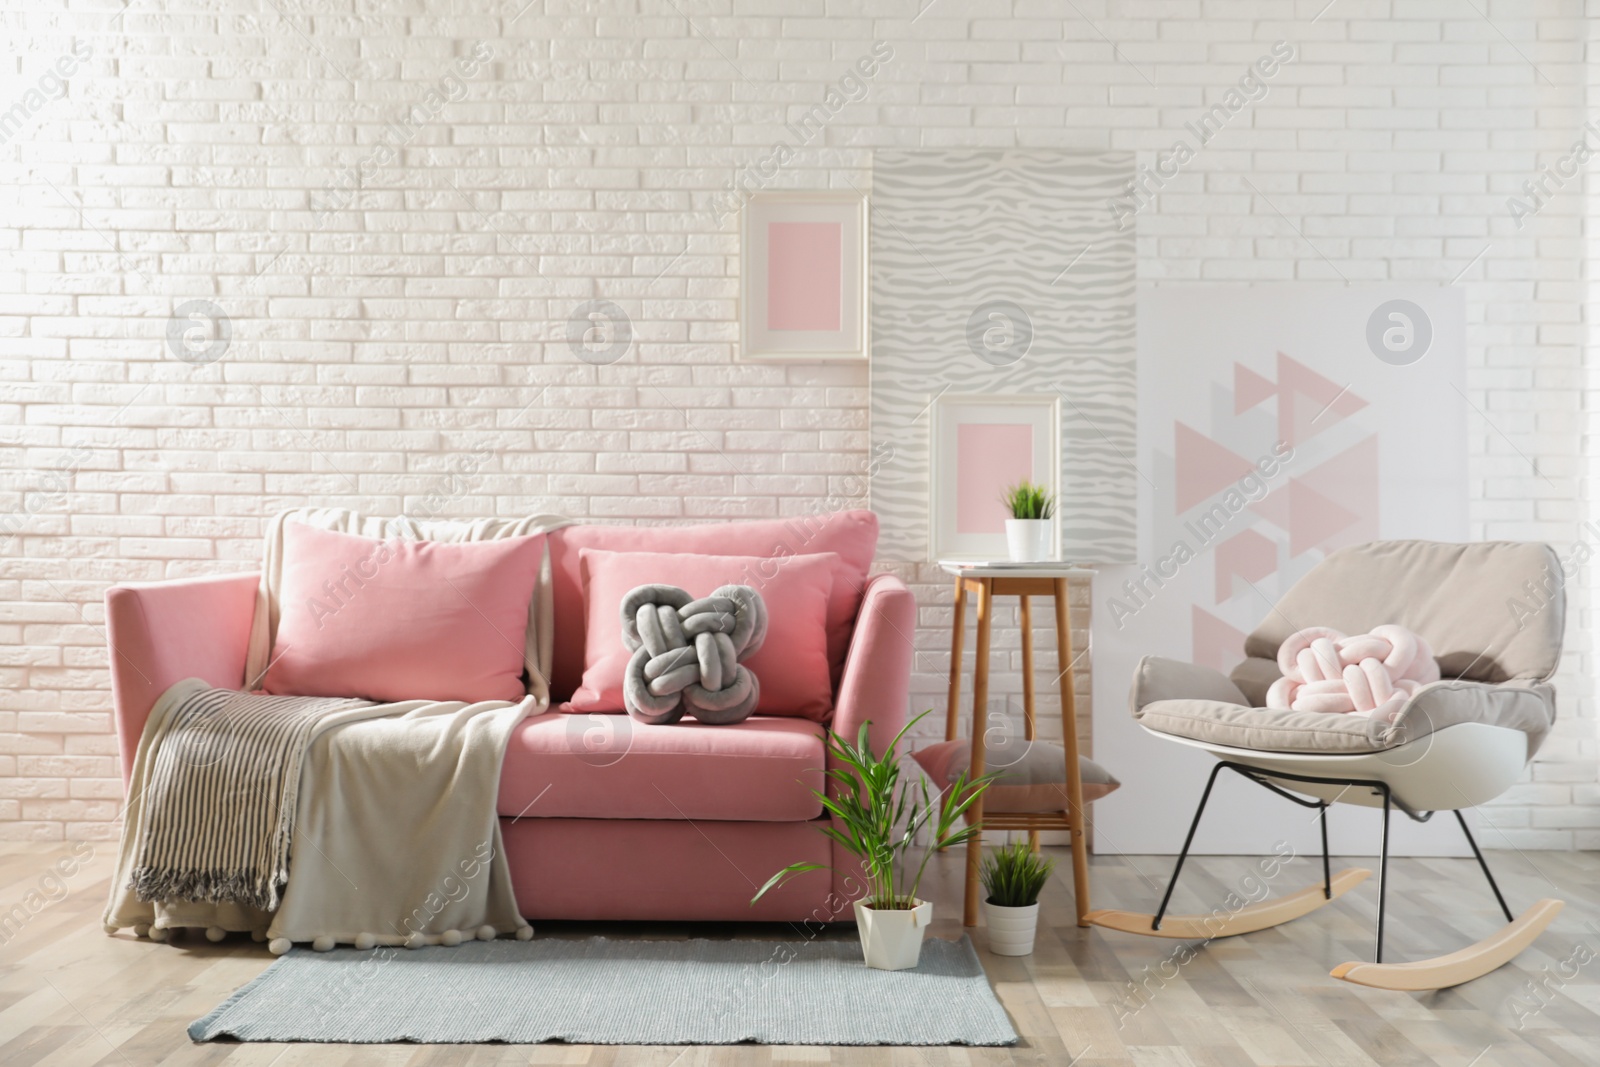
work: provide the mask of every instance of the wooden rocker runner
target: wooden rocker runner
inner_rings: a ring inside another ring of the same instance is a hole
[[[1205,940],[1254,932],[1276,926],[1308,914],[1340,896],[1369,877],[1372,872],[1359,868],[1347,868],[1331,876],[1323,886],[1313,886],[1285,896],[1260,902],[1235,910],[1204,915],[1165,916],[1165,904],[1155,915],[1106,909],[1091,911],[1086,919],[1093,925],[1149,936],[1188,940]]]
[[[1147,936],[1206,940],[1267,929],[1312,913],[1364,881],[1372,872],[1358,868],[1330,872],[1326,819],[1329,806],[1336,803],[1382,808],[1383,816],[1377,880],[1378,908],[1373,962],[1343,962],[1331,977],[1374,988],[1413,991],[1448,988],[1481,977],[1511,960],[1539,936],[1563,908],[1560,900],[1542,899],[1514,917],[1462,813],[1514,786],[1549,731],[1556,709],[1549,681],[1559,660],[1565,608],[1560,563],[1545,544],[1376,542],[1333,552],[1290,589],[1267,620],[1245,640],[1247,659],[1228,676],[1178,661],[1146,656],[1136,671],[1132,703],[1136,720],[1153,736],[1201,749],[1217,757],[1160,905],[1154,915],[1102,909],[1084,916],[1091,925]],[[1323,885],[1211,915],[1168,916],[1166,910],[1218,774],[1226,767],[1288,801],[1318,810],[1323,852]],[[1508,925],[1466,948],[1428,960],[1387,964],[1383,960],[1390,816],[1394,808],[1420,824],[1440,811],[1453,811]],[[1264,708],[1266,690],[1280,677],[1279,648],[1294,632],[1287,619],[1305,620],[1359,635],[1386,624],[1399,624],[1425,637],[1443,676],[1410,692],[1390,718]],[[1502,606],[1521,603],[1527,613],[1498,614]],[[1529,603],[1529,589],[1545,590],[1549,599]]]

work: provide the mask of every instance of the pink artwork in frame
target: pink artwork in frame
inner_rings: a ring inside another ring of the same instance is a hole
[[[767,226],[767,329],[772,330],[840,330],[843,295],[842,227],[838,222],[813,221],[772,221]]]
[[[956,534],[1003,534],[1008,513],[1001,499],[1002,489],[1023,480],[1034,480],[1033,461],[1034,451],[1033,426],[1023,423],[962,423],[956,427]]]
[[[1036,483],[1052,496],[1059,491],[1059,396],[1048,394],[952,394],[943,391],[931,401],[929,472],[930,514],[928,548],[931,559],[1004,559],[1007,554],[1006,520],[1010,517],[1001,495],[1007,487],[1023,481]]]
[[[861,194],[800,190],[754,194],[740,212],[740,344],[736,351],[738,360],[866,360],[868,352],[866,202]]]

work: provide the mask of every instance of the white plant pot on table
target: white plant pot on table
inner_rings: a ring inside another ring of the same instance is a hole
[[[989,937],[990,951],[997,955],[1016,956],[1028,955],[1033,952],[1040,904],[1015,907],[997,905],[985,900],[984,906]]]
[[[1012,562],[1042,562],[1050,560],[1052,553],[1052,541],[1053,519],[1006,519],[1005,524],[1009,555]]]
[[[892,971],[917,967],[925,932],[931,920],[932,903],[918,900],[915,908],[894,910],[871,908],[856,900],[853,905],[866,966]]]

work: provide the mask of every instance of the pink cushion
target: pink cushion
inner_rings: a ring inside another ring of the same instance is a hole
[[[1002,776],[984,793],[984,809],[990,813],[1042,813],[1068,810],[1065,753],[1061,745],[1038,741],[1030,742],[1018,740],[1015,744],[1021,751],[1003,751],[993,748],[986,748],[986,772],[1002,772]],[[970,741],[964,737],[918,749],[912,756],[941,790],[947,789],[971,764]],[[1079,757],[1079,768],[1084,803],[1098,799],[1117,789],[1121,783],[1088,757]]]
[[[826,627],[829,665],[833,683],[837,685],[877,542],[878,526],[876,515],[863,509],[778,520],[706,524],[676,527],[571,526],[554,531],[548,536],[556,619],[584,618],[583,584],[580,552],[585,548],[626,551],[756,556],[774,560],[805,553],[836,553],[839,558],[829,599]],[[586,666],[583,629],[558,624],[555,634],[551,688],[553,701],[565,700],[578,686]]]
[[[521,699],[527,694],[522,677],[528,612],[542,558],[544,535],[468,543],[370,539],[289,522],[285,526],[280,622],[263,688],[274,694],[356,697],[382,701],[420,699],[476,701]]]
[[[800,719],[756,716],[734,725],[710,726],[689,720],[671,725],[646,725],[621,714],[551,714],[525,719],[512,736],[502,769],[498,808],[501,815],[514,818],[675,819],[785,822],[810,820],[821,815],[821,805],[809,789],[822,789],[824,756],[821,725]]]
[[[832,691],[827,648],[826,615],[839,557],[831,553],[791,556],[765,576],[761,570],[773,561],[759,557],[615,552],[585,548],[580,552],[585,584],[585,669],[582,684],[559,709],[565,712],[623,712],[623,676],[632,654],[623,644],[619,605],[627,594],[643,584],[666,584],[682,588],[694,597],[704,597],[725,584],[747,584],[758,590],[767,605],[768,631],[763,647],[740,663],[757,677],[761,692],[755,713],[796,716],[822,721],[832,710]]]

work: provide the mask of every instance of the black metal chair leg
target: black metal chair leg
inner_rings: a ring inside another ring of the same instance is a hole
[[[1213,767],[1172,874],[1158,909],[1153,917],[1151,930],[1159,930],[1161,920],[1167,908],[1183,865],[1217,777],[1226,764],[1220,761]]]
[[[1382,964],[1386,900],[1386,877],[1389,843],[1391,795],[1386,787],[1383,791],[1383,814],[1378,892],[1379,896],[1377,921],[1376,944],[1374,962]]]
[[[1332,900],[1331,885],[1331,876],[1327,822],[1329,807],[1327,803],[1320,804],[1319,821],[1321,830],[1322,858],[1324,870],[1324,887],[1325,899]]]
[[[1378,907],[1374,962],[1382,963],[1386,914],[1387,868],[1390,838],[1391,810],[1397,807],[1415,822],[1426,823],[1436,812],[1419,813],[1395,796],[1386,782],[1366,779],[1346,779],[1297,774],[1278,770],[1266,770],[1222,760],[1212,770],[1159,908],[1152,920],[1151,929],[1158,931],[1218,774],[1223,767],[1228,767],[1272,792],[1305,807],[1318,807],[1322,842],[1325,898],[1331,899],[1331,869],[1327,824],[1330,802],[1297,796],[1266,779],[1365,788],[1382,797],[1382,831],[1378,880]],[[1515,920],[1460,810],[1455,810],[1457,820],[1508,922]]]
[[[1463,832],[1467,839],[1477,861],[1484,873],[1497,900],[1508,922],[1516,921],[1505,900],[1480,849],[1471,833],[1463,814],[1458,808],[1454,813]]]

